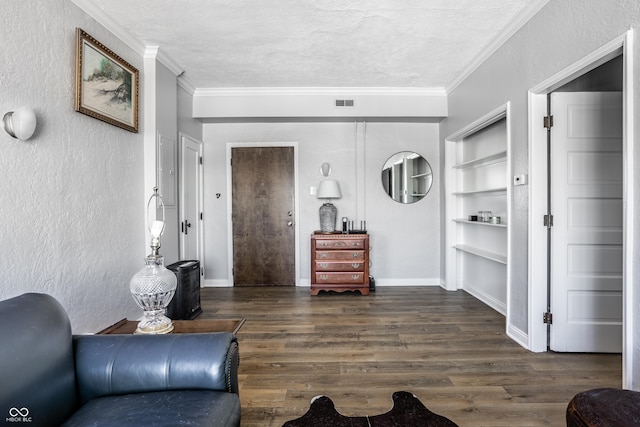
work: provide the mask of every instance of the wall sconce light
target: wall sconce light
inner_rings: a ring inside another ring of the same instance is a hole
[[[37,122],[35,112],[30,107],[20,107],[14,111],[6,113],[3,118],[3,126],[5,130],[9,135],[22,141],[28,140],[33,134],[35,130]]]

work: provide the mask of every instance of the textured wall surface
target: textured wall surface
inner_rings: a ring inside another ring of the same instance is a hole
[[[0,130],[0,168],[2,175],[0,182],[0,300],[27,292],[43,292],[55,296],[70,314],[74,333],[94,332],[124,317],[134,318],[141,313],[130,296],[127,282],[141,266],[145,255],[142,174],[142,133],[134,134],[76,112],[73,107],[74,85],[75,27],[81,27],[140,70],[143,61],[133,52],[67,0],[5,0],[0,18],[0,114],[27,104],[36,110],[38,124],[34,138],[21,143]]]

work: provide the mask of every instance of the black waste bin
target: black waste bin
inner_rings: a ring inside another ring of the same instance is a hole
[[[172,264],[166,267],[175,273],[177,278],[177,285],[174,297],[167,308],[167,315],[170,319],[177,320],[189,320],[193,319],[202,313],[200,301],[200,264],[198,260],[184,260]]]

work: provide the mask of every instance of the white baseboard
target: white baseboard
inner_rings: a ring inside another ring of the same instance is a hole
[[[507,325],[507,335],[514,341],[526,349],[529,349],[529,339],[527,333],[511,325]]]
[[[468,287],[463,287],[463,290],[468,293],[506,317],[506,303],[498,300],[495,298],[479,290]]]
[[[375,287],[410,287],[437,286],[444,287],[444,281],[439,278],[420,278],[402,279],[398,279],[377,278],[375,281]]]
[[[233,284],[228,281],[228,279],[205,279],[204,281],[203,279],[202,287],[233,287]]]
[[[418,279],[376,279],[375,282],[376,287],[410,287],[437,286],[444,287],[444,281],[439,278],[420,278]],[[204,279],[202,287],[233,287],[233,285],[226,279]],[[310,279],[300,279],[296,287],[310,287]]]

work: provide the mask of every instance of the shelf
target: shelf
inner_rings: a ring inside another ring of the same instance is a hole
[[[507,187],[501,187],[497,188],[493,188],[480,190],[468,191],[457,192],[451,193],[455,196],[464,196],[485,195],[489,195],[493,193],[503,193],[507,191]]]
[[[467,168],[487,166],[496,163],[506,161],[507,157],[507,151],[504,151],[487,156],[459,164],[453,166],[454,169],[463,169]]]
[[[508,225],[505,223],[495,224],[487,222],[475,221],[471,221],[464,219],[459,218],[461,219],[453,219],[454,222],[468,224],[482,226],[496,227],[507,228]]]
[[[426,173],[422,173],[414,175],[411,176],[412,179],[420,178],[430,176],[433,174],[430,172],[424,172]]]
[[[454,245],[455,249],[477,256],[496,262],[502,264],[507,264],[507,258],[506,256],[487,251],[481,249],[466,245]]]

